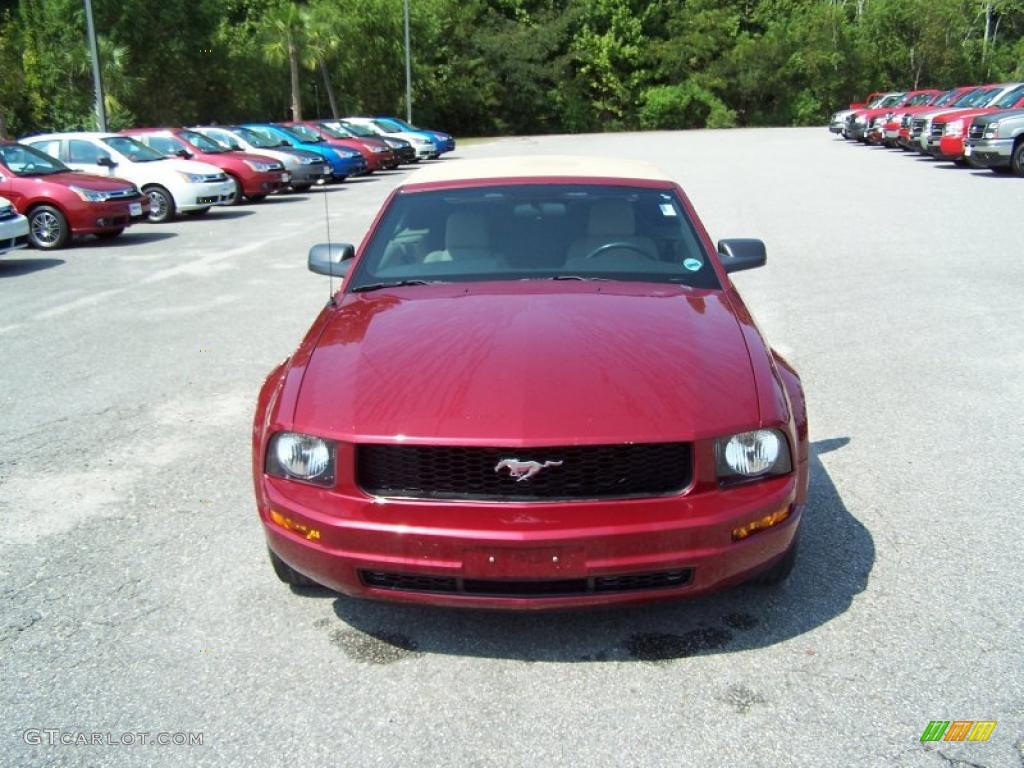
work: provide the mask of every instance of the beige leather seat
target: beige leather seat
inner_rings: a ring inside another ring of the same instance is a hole
[[[495,254],[492,252],[487,220],[482,214],[469,211],[458,211],[449,215],[446,221],[444,250],[430,252],[424,259],[424,263],[443,262],[480,262],[495,261]]]
[[[650,237],[636,235],[636,223],[633,205],[627,201],[610,199],[594,202],[589,212],[586,236],[576,240],[570,245],[565,266],[575,265],[581,268],[600,269],[628,269],[635,265],[647,263],[658,258],[657,246]],[[587,257],[601,246],[613,243],[625,243],[632,247],[610,248],[592,257]]]

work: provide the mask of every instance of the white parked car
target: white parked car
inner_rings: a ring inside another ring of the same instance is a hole
[[[391,127],[373,118],[363,117],[346,117],[342,121],[361,126],[365,126],[380,136],[387,136],[400,138],[411,143],[416,152],[416,160],[435,158],[439,156],[439,150],[435,142],[427,138],[423,134],[404,131],[396,131]]]
[[[276,159],[283,163],[290,177],[290,187],[297,192],[304,192],[315,184],[320,184],[330,176],[330,171],[323,157],[313,152],[291,147],[283,147],[278,143],[268,141],[257,134],[243,127],[233,126],[203,126],[189,128],[228,148],[261,154]]]
[[[5,198],[0,197],[0,256],[10,251],[26,248],[28,240],[29,225],[26,217],[17,213],[12,203]]]
[[[167,222],[179,213],[198,215],[205,213],[214,205],[229,205],[234,196],[234,185],[223,171],[209,164],[177,158],[168,158],[130,137],[116,134],[89,132],[38,135],[25,138],[22,142],[60,160],[73,169],[104,176],[115,176],[131,181],[148,196],[150,203],[149,221]]]

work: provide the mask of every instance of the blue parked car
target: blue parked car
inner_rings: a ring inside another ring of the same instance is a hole
[[[451,135],[445,132],[429,129],[424,129],[413,126],[405,121],[393,116],[383,116],[375,119],[389,122],[398,126],[402,130],[408,132],[426,134],[434,141],[438,148],[439,153],[444,153],[453,151],[456,145],[455,140]]]
[[[271,123],[263,124],[246,124],[242,126],[263,138],[283,147],[292,147],[316,153],[325,159],[330,167],[332,181],[339,182],[350,176],[366,173],[367,169],[365,160],[359,152],[330,146],[323,142],[311,142],[289,130],[287,127]]]

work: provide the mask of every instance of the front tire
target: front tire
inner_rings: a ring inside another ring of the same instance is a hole
[[[1024,176],[1024,139],[1019,139],[1014,147],[1011,157],[1010,167],[1015,175],[1020,176]]]
[[[281,581],[289,585],[306,587],[319,586],[316,582],[295,570],[268,548],[268,552],[274,572]]]
[[[227,204],[230,206],[234,206],[240,204],[244,197],[242,187],[240,181],[232,175],[228,174],[229,179],[233,185],[233,189],[231,197]]]
[[[43,250],[56,250],[66,246],[71,236],[69,225],[64,215],[55,207],[41,204],[29,212],[29,241],[36,248]]]
[[[176,212],[176,208],[173,197],[167,189],[158,185],[155,185],[144,188],[143,192],[149,197],[150,205],[150,212],[148,216],[148,220],[153,223],[164,223],[169,221],[174,218]]]

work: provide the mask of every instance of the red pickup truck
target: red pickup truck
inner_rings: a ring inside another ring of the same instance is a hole
[[[932,123],[932,135],[937,133],[940,137],[937,149],[931,152],[936,158],[964,162],[965,139],[972,121],[975,117],[1000,111],[1024,107],[1024,82],[1011,88],[988,106],[956,111],[937,116]]]

